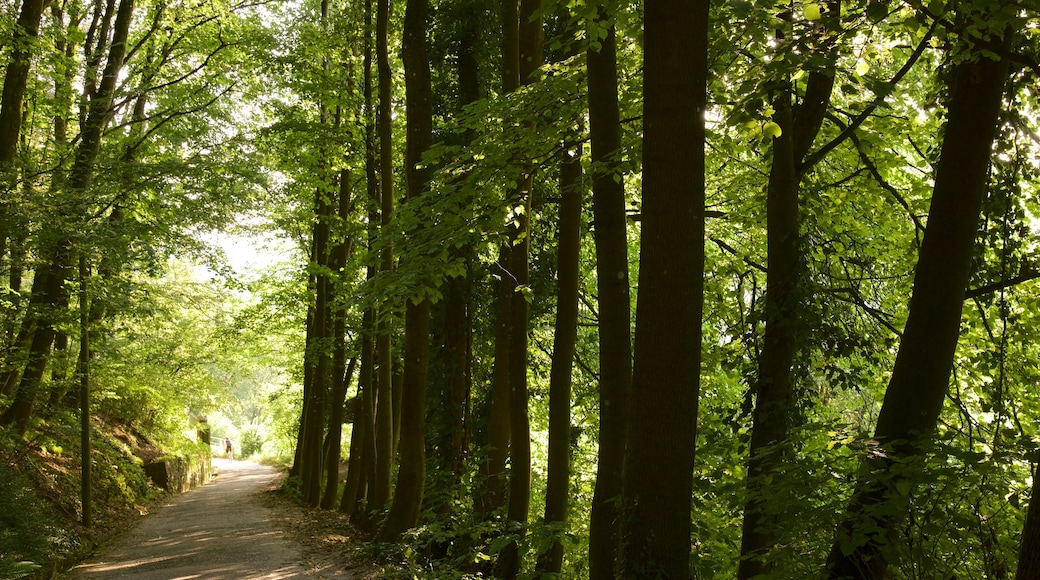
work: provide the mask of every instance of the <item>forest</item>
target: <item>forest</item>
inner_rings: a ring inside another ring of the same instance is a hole
[[[369,554],[402,578],[1040,579],[1040,502],[1036,497],[1040,436],[1040,3],[1024,0],[0,0],[0,453],[0,492],[9,494],[25,462],[73,457],[90,483],[90,432],[112,424],[133,427],[168,449],[197,450],[199,426],[289,470],[285,488],[306,509],[333,512]],[[90,484],[62,509],[90,523]],[[54,443],[55,432],[85,437],[72,450]],[[0,550],[0,575],[17,569]]]

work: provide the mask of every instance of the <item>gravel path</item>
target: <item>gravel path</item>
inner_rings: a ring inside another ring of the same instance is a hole
[[[221,580],[313,578],[331,577],[310,570],[303,562],[301,547],[281,531],[270,508],[262,505],[259,494],[276,486],[281,476],[274,468],[244,461],[230,461],[214,459],[214,467],[219,469],[220,475],[215,482],[175,497],[89,561],[74,568],[67,578],[77,580],[133,579],[138,580]]]

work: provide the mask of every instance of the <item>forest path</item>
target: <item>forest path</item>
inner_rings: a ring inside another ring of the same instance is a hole
[[[220,474],[216,481],[172,498],[154,513],[145,517],[140,524],[84,563],[70,571],[69,580],[98,580],[121,579],[150,580],[219,580],[315,578],[350,578],[351,575],[318,573],[304,564],[303,548],[283,532],[272,509],[262,503],[262,494],[278,485],[281,475],[276,469],[250,462],[219,459],[213,461]]]

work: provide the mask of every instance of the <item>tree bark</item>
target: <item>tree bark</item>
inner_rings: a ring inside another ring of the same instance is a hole
[[[81,435],[81,522],[84,527],[90,528],[92,524],[92,482],[91,477],[93,458],[92,459],[90,389],[90,328],[88,284],[89,269],[86,255],[81,255],[79,261],[79,289],[80,345],[78,363]]]
[[[21,126],[22,112],[22,105],[35,44],[39,31],[45,0],[23,0],[18,18],[12,35],[13,49],[5,71],[2,96],[0,100],[0,172],[5,173],[16,155]]]
[[[417,303],[411,300],[407,303],[405,318],[403,391],[399,472],[393,501],[387,520],[378,535],[384,541],[392,541],[417,524],[423,498],[426,464],[425,441],[425,400],[430,344],[430,298],[423,298]],[[421,206],[431,171],[421,164],[422,156],[432,145],[433,107],[431,72],[426,46],[429,4],[428,0],[407,0],[403,31],[402,56],[406,81],[406,177],[408,203]]]
[[[490,516],[494,511],[507,505],[506,480],[506,464],[511,452],[511,378],[510,363],[513,296],[517,283],[513,268],[512,243],[515,238],[510,231],[508,241],[501,245],[497,264],[496,313],[494,360],[492,372],[491,402],[488,424],[488,455],[484,463],[482,476],[483,484],[478,511],[485,517]],[[516,91],[520,87],[519,57],[519,0],[501,0],[502,33],[501,40],[501,86],[503,94]]]
[[[351,516],[351,521],[360,528],[367,528],[370,509],[367,502],[368,494],[375,477],[375,434],[374,419],[375,415],[376,365],[375,338],[377,311],[375,307],[369,307],[364,311],[361,344],[361,364],[358,395],[356,400],[355,421],[351,444],[351,455],[340,510]],[[380,192],[377,179],[378,167],[375,139],[375,126],[373,102],[372,61],[373,52],[372,1],[365,2],[364,15],[363,97],[363,109],[365,144],[364,148],[368,215],[367,228],[369,253],[374,253],[374,242],[379,221]],[[370,262],[367,268],[367,276],[370,280],[377,273],[378,267]]]
[[[1024,524],[1015,579],[1020,580],[1028,580],[1040,578],[1040,478],[1035,474],[1033,478],[1033,483],[1028,510]]]
[[[359,503],[364,497],[362,482],[369,458],[365,453],[366,446],[372,439],[372,380],[374,356],[374,342],[372,336],[374,325],[371,309],[364,311],[362,333],[360,340],[361,347],[360,366],[357,394],[354,400],[354,415],[349,452],[347,472],[338,511],[350,517],[357,508]]]
[[[771,528],[777,524],[767,514],[768,506],[762,497],[766,474],[776,471],[782,463],[785,451],[781,448],[787,442],[794,367],[798,347],[800,316],[800,303],[803,298],[801,279],[800,185],[802,177],[802,162],[818,133],[828,108],[834,81],[833,61],[837,54],[828,54],[830,70],[814,71],[809,74],[805,94],[797,107],[792,102],[792,88],[787,80],[774,99],[774,121],[781,127],[781,135],[773,139],[773,155],[767,190],[767,286],[765,300],[765,332],[754,391],[756,398],[749,452],[747,482],[748,499],[745,506],[738,577],[742,580],[770,572],[773,564],[764,556],[776,543],[776,535]],[[832,0],[828,11],[834,19],[840,13],[840,2]]]
[[[987,184],[989,162],[999,116],[1004,85],[1008,77],[1008,63],[979,55],[977,60],[955,64],[950,72],[947,121],[933,188],[933,194],[916,270],[908,317],[875,431],[875,438],[886,452],[864,461],[852,500],[827,562],[831,579],[878,579],[886,577],[888,566],[886,547],[905,510],[905,497],[896,486],[907,482],[905,470],[892,470],[893,465],[919,457],[922,444],[931,439],[946,395],[958,339],[963,300],[971,270],[971,260],[978,221]]]
[[[369,492],[369,505],[371,509],[382,510],[390,497],[394,449],[393,379],[390,325],[392,313],[389,308],[382,308],[377,319],[377,336],[376,341],[377,363],[375,431],[375,447],[376,453],[375,480],[371,482]],[[391,73],[387,43],[390,0],[378,0],[376,19],[376,45],[379,101],[377,125],[379,136],[380,195],[381,201],[381,225],[387,229],[392,222],[394,209],[394,186],[391,104]],[[392,270],[394,265],[392,246],[388,243],[382,252],[381,267],[384,271]]]
[[[617,83],[616,44],[615,26],[609,26],[598,51],[589,48],[587,55],[591,158],[594,167],[600,168],[593,174],[594,237],[596,250],[599,317],[599,421],[597,474],[591,510],[589,546],[590,576],[594,578],[615,578],[616,560],[620,552],[621,499],[624,477],[624,461],[627,439],[632,372],[631,307],[625,191],[618,158],[621,148],[621,130]],[[597,18],[602,22],[608,22],[610,17],[602,7]]]
[[[626,457],[624,539],[624,577],[681,579],[689,577],[691,494],[700,376],[704,254],[704,154],[709,0],[646,0],[644,23],[643,196],[639,281],[634,346],[630,443]]]
[[[800,244],[798,182],[793,149],[792,107],[790,94],[786,86],[773,101],[774,112],[773,119],[781,128],[781,135],[772,139],[773,158],[767,191],[767,257],[768,263],[764,312],[766,323],[757,379],[754,388],[756,397],[748,462],[747,485],[749,498],[745,507],[738,578],[742,580],[770,571],[770,564],[760,556],[775,543],[775,534],[770,527],[774,523],[767,516],[767,503],[762,498],[764,477],[781,464],[782,449],[777,447],[786,444],[793,369],[797,345],[798,321]]]
[[[576,349],[580,276],[579,260],[581,239],[582,188],[580,152],[567,152],[561,163],[560,188],[561,199],[559,211],[557,272],[557,293],[552,362],[550,371],[548,464],[544,516],[544,523],[549,527],[560,526],[553,534],[563,534],[567,522],[570,497],[570,460],[571,444],[570,421],[572,369]],[[536,571],[545,574],[560,574],[562,567],[564,552],[563,544],[557,536],[546,551],[539,556]]]
[[[506,465],[509,455],[510,437],[509,414],[509,338],[511,298],[515,284],[508,268],[510,251],[509,243],[503,243],[500,248],[497,267],[496,302],[496,317],[494,331],[494,357],[491,384],[491,401],[487,426],[488,436],[487,455],[482,467],[482,488],[477,509],[483,518],[488,518],[497,510],[506,507]]]
[[[523,536],[529,513],[531,490],[531,449],[527,373],[529,309],[527,296],[521,291],[514,291],[511,296],[509,340],[509,410],[510,443],[509,490],[507,520],[519,528],[518,533]],[[519,82],[526,85],[536,82],[535,73],[542,63],[542,18],[540,14],[541,0],[521,0],[518,18],[517,54]],[[518,188],[514,207],[521,207],[523,213],[514,217],[515,227],[511,230],[512,244],[510,255],[510,268],[516,287],[526,287],[529,281],[529,267],[531,214],[532,170],[529,164]],[[516,578],[522,564],[517,541],[513,541],[504,549],[497,564],[497,571],[501,578]],[[514,80],[503,78],[504,87]],[[502,36],[512,35],[511,30]]]

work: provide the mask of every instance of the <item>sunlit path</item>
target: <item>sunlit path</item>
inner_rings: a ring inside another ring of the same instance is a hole
[[[213,464],[220,474],[215,482],[176,497],[143,520],[141,524],[89,561],[72,570],[69,579],[151,579],[160,580],[186,579],[226,580],[257,579],[320,578],[302,565],[298,548],[280,531],[271,519],[271,511],[259,503],[258,494],[274,485],[279,475],[275,469],[250,462],[216,459]]]

